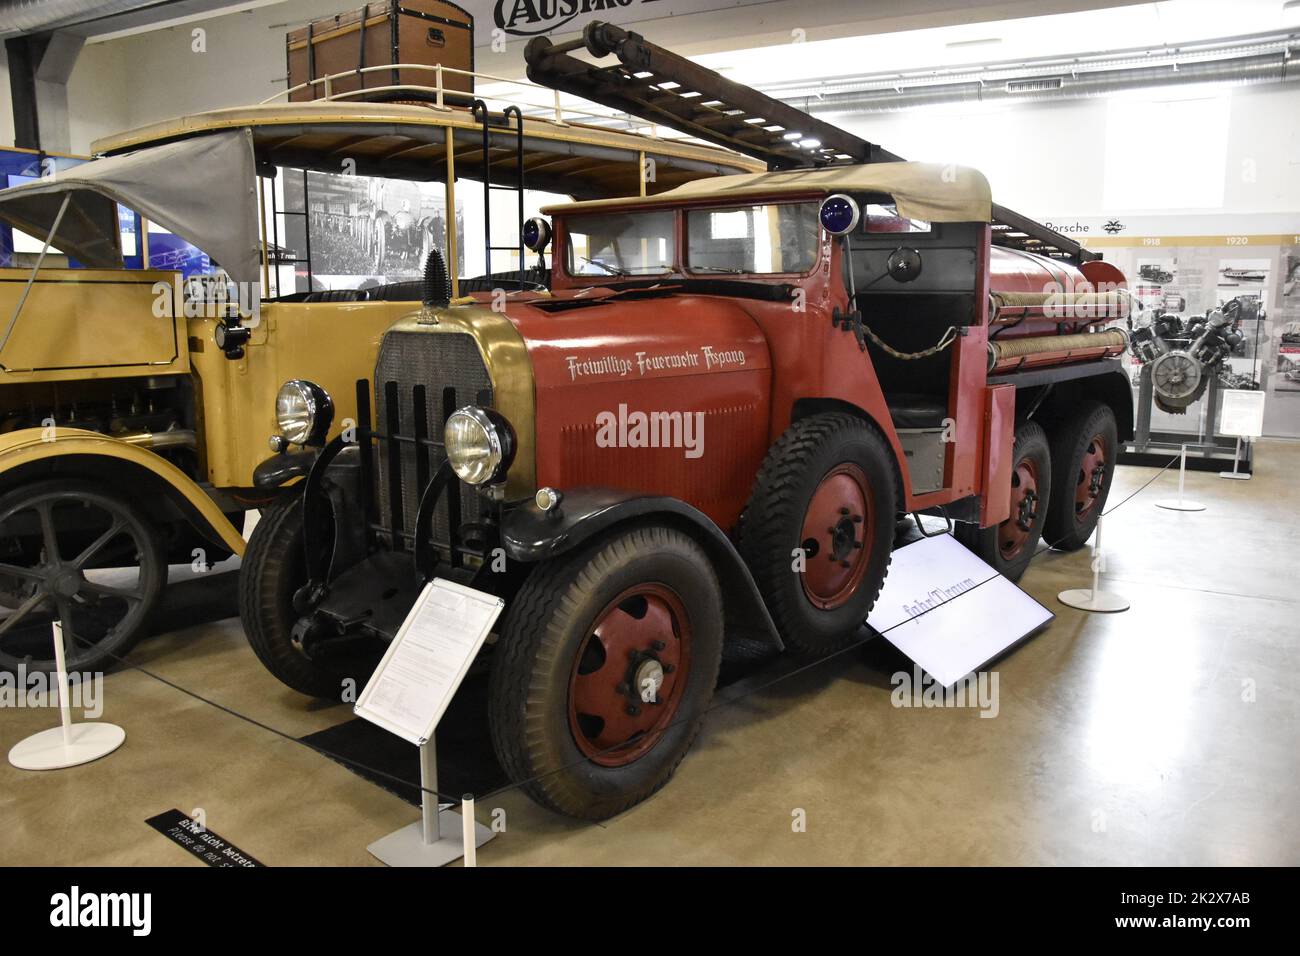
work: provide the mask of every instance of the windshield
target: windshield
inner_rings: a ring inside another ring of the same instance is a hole
[[[688,256],[687,270],[696,273],[757,274],[807,273],[816,263],[820,233],[816,203],[791,203],[776,205],[759,205],[722,209],[693,210],[687,213]]]
[[[595,214],[574,216],[566,220],[567,236],[567,273],[576,276],[633,276],[660,275],[672,272],[675,258],[674,211]]]

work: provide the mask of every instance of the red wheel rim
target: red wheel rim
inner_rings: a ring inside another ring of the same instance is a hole
[[[1090,439],[1084,451],[1077,479],[1075,498],[1075,508],[1076,520],[1080,521],[1086,518],[1095,507],[1104,486],[1107,468],[1106,443],[1099,433]]]
[[[689,673],[692,632],[684,604],[674,591],[661,584],[642,584],[626,590],[599,614],[574,658],[569,686],[568,707],[570,730],[580,751],[595,763],[609,767],[626,766],[642,756],[656,744],[675,715]]]
[[[1037,464],[1031,459],[1026,457],[1017,463],[1012,473],[1010,496],[1010,516],[998,526],[998,546],[1001,557],[1005,560],[1011,560],[1020,555],[1031,539],[1038,525],[1041,500],[1039,496],[1039,474]]]
[[[830,610],[840,607],[850,599],[864,578],[869,561],[873,526],[868,481],[861,468],[851,463],[841,463],[824,476],[813,494],[806,511],[801,533],[801,545],[804,555],[804,569],[801,575],[802,586],[809,601],[818,608]]]

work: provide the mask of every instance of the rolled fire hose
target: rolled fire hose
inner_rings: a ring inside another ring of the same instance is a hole
[[[1064,321],[1073,319],[1094,322],[1105,321],[1128,317],[1132,308],[1132,299],[1125,289],[1103,292],[1068,292],[1058,291],[1047,293],[1000,291],[989,293],[989,323],[994,324],[1014,321],[1031,314]]]
[[[1033,336],[988,342],[990,372],[1043,364],[1058,364],[1121,354],[1127,346],[1128,336],[1123,329],[1109,329],[1104,331],[1061,335]]]

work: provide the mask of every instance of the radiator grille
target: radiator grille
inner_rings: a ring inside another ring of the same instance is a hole
[[[492,383],[474,337],[461,333],[391,331],[383,338],[375,374],[376,432],[389,434],[388,382],[397,383],[398,436],[415,436],[414,386],[424,385],[428,437],[441,444],[445,422],[444,404],[449,390],[454,390],[453,409],[472,404],[492,406]],[[393,549],[409,550],[422,488],[417,487],[417,449],[411,441],[399,441],[400,456],[402,532],[409,537],[389,536]],[[480,522],[485,501],[473,488],[456,481],[438,504],[433,521],[433,543],[445,552],[451,542],[447,500],[451,494],[460,494],[461,523]],[[381,442],[377,449],[376,490],[379,521],[391,531],[393,509],[390,494],[389,442]],[[430,447],[428,475],[432,476],[446,457],[442,447]]]

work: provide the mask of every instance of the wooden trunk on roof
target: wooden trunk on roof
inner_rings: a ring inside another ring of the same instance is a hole
[[[455,4],[441,0],[387,0],[368,4],[356,10],[317,20],[286,35],[288,88],[333,74],[351,72],[330,81],[330,94],[401,85],[436,87],[436,73],[426,70],[383,70],[361,73],[364,68],[386,65],[443,65],[442,83],[447,103],[466,105],[472,98],[474,78],[448,70],[474,71],[473,16]],[[408,91],[384,91],[355,97],[399,101],[432,97]],[[290,93],[290,101],[306,101],[326,97],[324,83]]]

